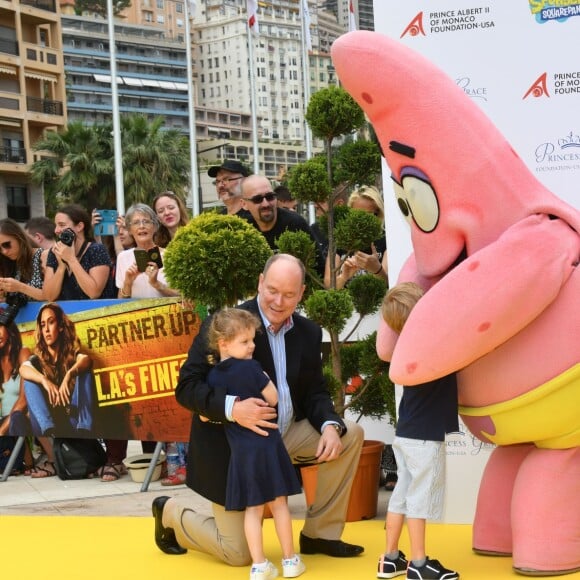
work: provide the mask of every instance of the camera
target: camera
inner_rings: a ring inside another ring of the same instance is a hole
[[[7,308],[4,310],[0,309],[0,326],[9,326],[15,319],[21,307],[27,304],[28,298],[24,295],[20,293],[7,293],[6,300]]]
[[[66,228],[60,233],[59,237],[59,241],[60,241],[64,244],[69,247],[73,245],[76,238],[76,236],[75,232],[71,229],[70,228]]]

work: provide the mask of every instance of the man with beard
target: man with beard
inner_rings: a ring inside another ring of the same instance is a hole
[[[260,175],[251,175],[242,181],[242,200],[243,208],[251,214],[243,216],[262,233],[272,250],[278,252],[277,240],[284,231],[305,231],[315,244],[317,252],[316,259],[316,268],[319,274],[324,272],[324,262],[320,253],[318,245],[306,220],[296,212],[284,208],[278,207],[276,195],[269,180],[265,177]]]
[[[248,170],[241,162],[234,160],[225,160],[221,165],[213,166],[208,170],[208,175],[216,180],[213,183],[215,184],[218,198],[224,203],[227,215],[242,215],[239,213],[242,209],[242,201],[241,184],[244,178],[250,174]]]

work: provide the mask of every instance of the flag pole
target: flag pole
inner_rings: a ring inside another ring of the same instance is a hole
[[[195,112],[193,75],[191,41],[191,20],[195,15],[195,3],[191,0],[185,2],[185,28],[187,71],[188,97],[189,130],[190,150],[190,191],[192,207],[192,214],[194,217],[200,214],[200,209],[202,206],[202,193],[198,186],[197,158],[196,139]]]
[[[249,69],[250,79],[250,91],[251,113],[252,129],[253,151],[254,158],[253,169],[255,174],[259,174],[259,160],[258,137],[257,117],[256,96],[255,68],[254,66],[253,45],[254,41],[252,31],[252,26],[258,27],[256,13],[253,14],[253,25],[250,22],[250,14],[248,9],[248,14],[246,20],[246,24],[248,40]]]
[[[113,138],[115,181],[116,209],[120,215],[124,215],[125,211],[124,183],[121,136],[119,112],[119,105],[117,79],[117,71],[115,37],[113,4],[112,0],[107,0],[107,13],[109,44],[111,83],[112,113],[113,129]]]
[[[305,114],[310,98],[309,71],[309,64],[308,49],[313,47],[309,46],[310,33],[309,28],[310,21],[308,9],[307,0],[301,0],[300,6],[302,39],[301,45],[303,66],[302,69],[303,77],[304,111]],[[309,126],[304,116],[305,143],[306,149],[306,158],[311,160],[312,154],[312,135]],[[316,215],[314,203],[310,203],[308,209],[309,224],[315,223]]]

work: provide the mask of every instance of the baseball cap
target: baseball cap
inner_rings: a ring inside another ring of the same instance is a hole
[[[240,162],[235,160],[226,160],[220,165],[210,167],[208,171],[208,175],[214,179],[217,175],[218,171],[223,170],[229,171],[233,173],[239,173],[246,177],[249,175],[249,169]]]

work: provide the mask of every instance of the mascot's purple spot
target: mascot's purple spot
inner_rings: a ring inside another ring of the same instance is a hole
[[[478,332],[484,332],[488,330],[490,328],[491,324],[490,322],[487,322],[480,324],[478,328]]]
[[[470,432],[477,436],[481,440],[487,443],[492,443],[491,439],[488,439],[487,435],[495,436],[495,426],[492,420],[488,415],[483,417],[470,417],[464,418],[464,422]]]
[[[413,386],[456,372],[461,416],[476,437],[496,445],[482,476],[473,528],[473,546],[476,550],[511,553],[515,571],[539,577],[580,571],[580,502],[577,495],[580,478],[580,426],[578,407],[580,392],[580,309],[577,304],[580,291],[580,211],[555,196],[533,174],[482,110],[446,73],[401,42],[367,30],[343,34],[332,44],[331,55],[341,84],[361,106],[377,134],[401,207],[406,208],[413,251],[401,269],[398,281],[417,281],[426,291],[398,336],[380,319],[376,347],[380,357],[390,361],[390,375],[397,384]],[[479,326],[475,340],[467,340]]]

